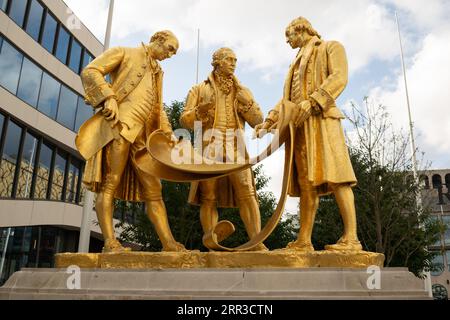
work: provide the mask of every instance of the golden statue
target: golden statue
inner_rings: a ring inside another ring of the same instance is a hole
[[[192,88],[188,95],[185,108],[180,120],[183,127],[187,129],[194,129],[195,121],[199,123],[203,133],[203,149],[211,152],[206,152],[208,157],[218,159],[219,164],[223,162],[236,163],[239,156],[243,159],[248,158],[245,150],[239,150],[237,141],[242,137],[242,133],[246,122],[253,127],[263,122],[263,115],[250,90],[242,86],[234,75],[237,59],[235,54],[230,48],[221,48],[214,53],[212,62],[213,70],[208,79]],[[200,205],[200,220],[204,232],[203,243],[210,248],[209,241],[212,237],[218,237],[217,242],[221,242],[232,233],[233,229],[224,230],[219,234],[214,234],[219,221],[218,207],[225,208],[234,208],[239,207],[240,215],[250,239],[258,235],[261,230],[260,212],[256,194],[255,180],[251,168],[248,168],[225,177],[192,183],[189,198],[189,204]],[[268,250],[263,244],[258,244],[253,250]],[[208,138],[206,132],[212,132]]]
[[[96,212],[105,242],[103,252],[119,252],[128,251],[115,238],[113,223],[113,202],[115,198],[130,201],[145,202],[147,213],[162,243],[163,251],[185,251],[184,246],[175,241],[169,226],[165,205],[162,199],[162,188],[160,180],[144,171],[140,170],[135,161],[136,153],[146,148],[147,137],[156,130],[161,130],[169,137],[173,136],[172,129],[162,105],[162,90],[163,72],[158,62],[169,58],[176,54],[179,46],[178,40],[171,31],[162,31],[154,34],[149,44],[136,48],[115,47],[105,52],[86,67],[81,76],[86,95],[86,102],[99,111],[80,128],[76,141],[79,151],[87,161],[83,182],[91,191],[97,193]],[[111,84],[104,79],[108,74],[111,78]]]
[[[344,118],[335,101],[345,88],[348,80],[348,65],[344,47],[336,41],[324,41],[306,18],[300,17],[291,22],[286,31],[287,41],[293,49],[301,48],[289,71],[285,85],[283,100],[271,111],[263,124],[257,126],[256,134],[261,136],[261,130],[272,128],[280,119],[280,108],[285,101],[294,103],[297,107],[297,114],[291,119],[296,125],[294,156],[293,176],[289,189],[289,196],[300,197],[300,233],[297,241],[289,244],[288,248],[305,252],[314,251],[311,239],[315,217],[319,204],[319,196],[334,194],[344,223],[344,234],[336,244],[327,246],[326,250],[361,251],[362,247],[357,236],[357,226],[354,199],[352,188],[357,182],[350,160],[341,123]],[[290,155],[289,144],[286,144],[286,155]]]
[[[230,49],[222,48],[213,55],[214,70],[207,80],[191,89],[181,121],[184,127],[191,129],[200,127],[202,132],[202,154],[186,139],[175,140],[161,105],[161,72],[155,60],[161,60],[175,53],[179,45],[171,33],[166,37],[154,36],[149,46],[142,49],[116,49],[95,60],[83,73],[83,82],[86,88],[87,100],[95,107],[104,109],[82,127],[76,144],[88,162],[85,181],[92,190],[99,192],[98,215],[105,236],[115,247],[105,246],[105,251],[124,250],[114,240],[112,230],[112,200],[114,196],[129,200],[147,199],[149,215],[157,229],[165,250],[185,251],[171,236],[163,203],[160,199],[161,187],[156,178],[180,182],[192,182],[189,202],[201,206],[201,223],[205,233],[203,241],[211,251],[226,251],[204,253],[197,251],[153,253],[124,253],[116,255],[92,254],[58,254],[55,261],[59,269],[76,264],[85,268],[182,268],[307,268],[311,267],[352,268],[382,267],[385,259],[384,255],[362,251],[362,246],[358,240],[355,207],[352,189],[356,182],[344,137],[341,121],[344,117],[334,103],[347,84],[347,61],[344,48],[337,42],[324,42],[306,19],[298,18],[289,25],[286,32],[287,41],[294,49],[302,48],[290,69],[282,99],[264,122],[260,109],[249,90],[243,87],[235,77],[236,56]],[[262,228],[251,167],[267,158],[284,145],[286,149],[281,195],[277,207],[266,225]],[[320,195],[335,194],[344,223],[344,234],[336,245],[327,246],[325,251],[315,251],[310,240]],[[287,250],[265,251],[263,243],[275,229],[283,214],[287,195],[301,197],[300,233],[297,242],[289,244]],[[251,240],[236,248],[228,248],[218,243],[234,232],[234,226],[227,221],[219,221],[217,207],[238,207]],[[260,137],[269,132],[275,133],[271,143],[261,154],[250,160],[245,149],[238,149],[245,121],[254,126],[256,135]],[[103,76],[110,73],[114,84],[105,83]],[[223,132],[237,130],[238,134],[223,137]],[[179,161],[173,157],[181,154],[190,161]],[[206,134],[209,128],[214,130],[210,137]],[[147,84],[141,88],[142,77]]]

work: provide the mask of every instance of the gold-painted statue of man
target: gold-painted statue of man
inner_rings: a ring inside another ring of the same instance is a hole
[[[236,67],[237,59],[235,54],[230,48],[221,48],[214,53],[212,62],[213,70],[208,79],[192,88],[188,95],[185,109],[180,120],[183,127],[192,130],[196,121],[200,122],[204,134],[209,130],[214,130],[210,138],[203,137],[204,141],[203,149],[220,150],[224,161],[237,161],[238,156],[247,156],[238,153],[235,132],[243,130],[246,122],[253,127],[263,122],[263,115],[250,90],[242,86],[234,74]],[[249,169],[224,178],[192,183],[189,198],[189,203],[200,206],[200,218],[204,234],[204,240],[211,236],[219,220],[217,207],[226,208],[234,208],[239,207],[240,215],[250,239],[257,235],[261,230],[260,212],[256,194],[255,183],[252,170]],[[261,244],[253,250],[267,250],[265,246]],[[232,149],[231,155],[226,153]],[[222,240],[219,235],[219,242]],[[227,132],[232,134],[227,136]]]
[[[82,126],[77,137],[77,145],[81,153],[87,160],[84,181],[90,191],[97,192],[96,211],[105,242],[103,252],[117,252],[128,251],[115,238],[113,223],[114,198],[130,201],[145,202],[148,215],[153,224],[162,243],[163,251],[185,251],[184,246],[175,241],[169,226],[165,205],[162,199],[162,189],[160,180],[141,171],[136,164],[135,156],[138,151],[145,149],[147,137],[157,129],[162,129],[168,136],[172,136],[172,129],[162,106],[162,90],[163,72],[158,62],[169,58],[176,54],[180,43],[171,31],[161,31],[154,34],[149,44],[134,48],[115,47],[105,52],[86,67],[81,76],[86,95],[86,101],[99,112]],[[108,74],[111,78],[111,84],[104,79]]]
[[[314,250],[311,239],[316,214],[319,204],[319,196],[327,195],[333,193],[339,207],[344,226],[344,233],[337,244],[327,246],[326,250],[363,250],[357,236],[357,225],[353,192],[352,188],[357,182],[350,160],[341,123],[344,116],[337,107],[335,101],[345,88],[348,81],[348,65],[344,47],[336,41],[324,41],[306,18],[300,17],[291,22],[286,31],[287,41],[293,49],[301,48],[298,55],[292,64],[285,84],[283,100],[289,100],[298,106],[297,118],[293,120],[297,127],[295,138],[295,156],[294,177],[288,194],[294,197],[300,196],[300,233],[297,241],[289,244],[288,248],[306,252]],[[273,126],[279,119],[279,111],[282,101],[269,115],[263,124],[258,126],[256,129],[258,136],[262,129],[267,129]]]

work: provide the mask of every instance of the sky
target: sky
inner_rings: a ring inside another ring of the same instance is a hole
[[[223,46],[232,48],[236,53],[238,60],[236,75],[245,86],[250,88],[265,114],[272,109],[282,96],[282,89],[289,66],[297,53],[287,45],[284,35],[285,29],[289,22],[300,16],[306,17],[325,40],[336,40],[342,43],[346,49],[349,62],[349,85],[338,100],[338,105],[345,110],[351,102],[362,105],[364,97],[368,96],[375,104],[383,104],[391,116],[393,125],[408,131],[409,125],[404,82],[400,57],[399,37],[395,17],[398,12],[403,43],[412,117],[415,130],[416,144],[433,169],[450,169],[450,56],[450,0],[250,0],[116,0],[111,45],[116,46],[136,46],[143,42],[147,43],[154,32],[166,29],[173,31],[180,41],[180,50],[176,56],[162,63],[165,72],[164,85],[164,100],[168,105],[173,101],[182,101],[196,81],[198,30],[200,30],[200,48],[199,81],[204,80],[211,71],[211,58],[214,51]],[[104,37],[109,0],[64,0],[85,25],[103,42]],[[268,189],[278,196],[281,190],[282,165],[284,156],[282,150],[264,162],[264,172],[272,178]],[[297,211],[298,199],[289,199],[286,210],[294,215]],[[344,119],[343,125],[346,129],[349,125]]]

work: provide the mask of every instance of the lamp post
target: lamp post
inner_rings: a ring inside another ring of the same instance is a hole
[[[86,190],[83,207],[82,220],[80,228],[80,234],[78,250],[79,253],[88,253],[89,251],[90,237],[91,221],[91,216],[92,210],[94,206],[94,194],[90,191]],[[108,18],[106,31],[105,35],[104,50],[105,51],[110,48],[111,34],[113,17],[114,9],[114,0],[110,0]]]
[[[418,169],[416,153],[416,145],[414,135],[414,124],[412,119],[408,86],[404,56],[402,40],[399,21],[397,12],[395,12],[397,26],[400,46],[401,58],[405,89],[406,98],[408,114],[409,118],[410,140],[412,156],[413,172],[414,179],[417,186],[420,182],[418,173]],[[431,274],[430,272],[426,272],[425,286],[429,293],[429,298],[433,297],[432,289]],[[416,195],[416,202],[420,213],[422,210],[422,202],[421,195],[419,190]]]

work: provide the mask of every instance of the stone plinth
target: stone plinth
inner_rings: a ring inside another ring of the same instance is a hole
[[[73,274],[68,274],[66,269],[25,269],[14,274],[0,290],[0,299],[59,299],[83,300],[104,299],[112,300],[127,299],[147,299],[151,300],[170,299],[197,300],[260,300],[351,299],[428,299],[424,281],[416,278],[405,269],[382,269],[380,274],[379,289],[370,289],[371,276],[366,269],[334,269],[330,268],[300,269],[189,269],[141,270],[119,269],[82,269],[79,275],[80,289],[68,290]]]

